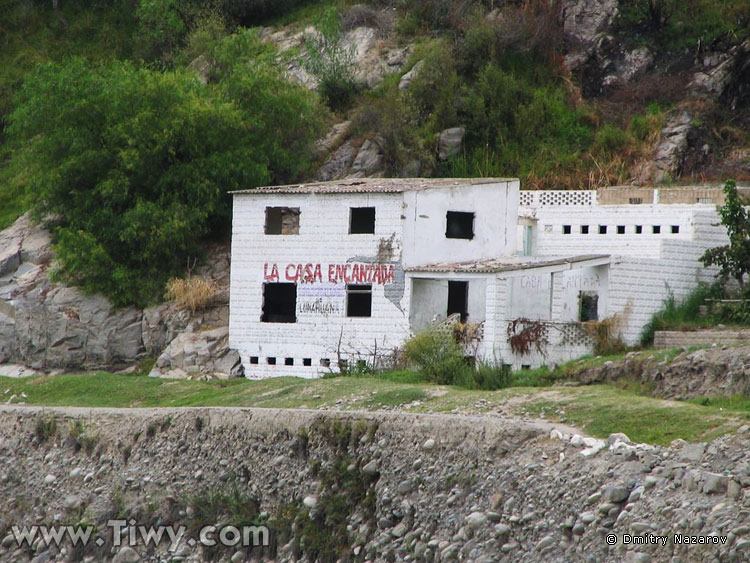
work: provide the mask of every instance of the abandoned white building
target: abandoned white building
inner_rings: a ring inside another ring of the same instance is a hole
[[[239,351],[247,378],[289,375],[313,378],[339,368],[340,362],[376,361],[389,355],[414,333],[437,323],[465,322],[467,355],[521,367],[569,360],[593,351],[589,327],[608,318],[627,344],[636,342],[645,323],[671,292],[679,299],[710,275],[697,260],[705,249],[725,243],[725,231],[718,223],[715,202],[658,204],[658,192],[646,191],[624,203],[598,204],[596,191],[520,191],[517,179],[358,179],[234,191],[230,309],[230,346]],[[544,328],[540,346],[518,346],[518,337],[529,325],[522,318]]]

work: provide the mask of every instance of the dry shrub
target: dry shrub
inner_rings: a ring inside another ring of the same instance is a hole
[[[212,302],[218,290],[217,286],[213,281],[200,277],[190,277],[186,278],[173,278],[168,281],[166,285],[166,298],[174,301],[180,306],[188,309],[193,313],[196,311],[204,308]]]
[[[368,27],[376,29],[382,35],[387,34],[393,28],[393,22],[392,18],[382,12],[361,4],[355,4],[343,10],[341,18],[342,30],[347,31],[359,27]]]

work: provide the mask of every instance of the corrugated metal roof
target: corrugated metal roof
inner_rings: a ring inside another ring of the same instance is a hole
[[[343,180],[276,186],[267,186],[244,190],[232,191],[231,194],[267,194],[290,193],[314,193],[318,194],[341,193],[397,193],[407,191],[417,191],[434,188],[471,185],[494,184],[499,182],[518,181],[514,178],[392,178],[352,178]]]
[[[583,255],[550,259],[541,259],[530,257],[504,257],[479,261],[447,263],[440,263],[405,268],[406,272],[459,273],[497,273],[507,271],[511,271],[563,265],[591,261],[610,259],[610,255],[602,254]]]

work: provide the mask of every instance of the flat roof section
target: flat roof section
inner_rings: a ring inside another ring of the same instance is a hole
[[[275,186],[265,186],[251,189],[228,192],[234,195],[241,194],[261,194],[296,193],[313,194],[360,193],[398,193],[408,191],[420,191],[435,188],[455,187],[469,185],[494,184],[519,180],[516,178],[352,178],[342,180]]]

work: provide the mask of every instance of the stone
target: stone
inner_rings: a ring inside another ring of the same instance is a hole
[[[195,332],[183,332],[173,339],[157,359],[149,377],[178,378],[185,378],[194,375],[206,375],[213,378],[221,378],[240,377],[244,374],[239,354],[228,347],[228,326],[224,326],[214,329]]]
[[[698,462],[702,459],[705,452],[705,444],[701,443],[686,443],[682,448],[679,453],[679,459],[686,461]]]
[[[414,485],[413,481],[409,480],[404,480],[398,484],[397,489],[398,494],[408,494],[414,489]]]
[[[628,488],[620,486],[608,486],[603,489],[602,494],[602,498],[606,501],[613,503],[619,503],[623,502],[629,497],[630,491]]]
[[[438,142],[438,158],[441,160],[446,160],[460,153],[463,138],[466,132],[465,127],[454,127],[443,130],[439,135]]]
[[[703,474],[703,492],[706,494],[719,494],[727,492],[728,482],[728,476],[707,472]]]
[[[383,172],[384,156],[381,146],[384,144],[384,140],[377,137],[365,141],[360,148],[352,164],[348,177],[371,177],[376,176]]]
[[[362,472],[368,475],[376,475],[378,472],[378,464],[377,460],[372,460],[362,467]]]
[[[551,546],[555,544],[555,539],[553,535],[548,535],[544,537],[536,544],[535,549],[538,551],[542,551]]]
[[[433,439],[427,439],[422,446],[422,449],[426,451],[432,451],[435,447],[437,442]]]
[[[45,484],[51,484],[55,483],[57,479],[55,475],[51,474],[49,474],[45,476],[44,481]]]
[[[631,441],[627,435],[623,433],[613,433],[609,435],[607,441],[607,445],[611,446],[618,442],[623,442],[627,444],[631,443]]]
[[[473,512],[465,518],[466,523],[471,529],[476,530],[480,528],[485,525],[488,519],[484,513],[478,512]]]
[[[425,61],[420,60],[406,73],[402,76],[399,82],[398,89],[403,91],[408,89],[414,79],[419,73]]]
[[[628,497],[628,503],[636,502],[640,499],[645,490],[645,486],[638,486],[631,491]]]
[[[212,65],[205,55],[200,55],[192,61],[187,67],[190,70],[196,72],[200,81],[203,85],[207,84]]]
[[[128,546],[124,546],[120,548],[120,549],[112,560],[112,563],[136,563],[141,560],[140,555],[132,548]]]
[[[303,500],[303,504],[308,508],[312,509],[316,507],[318,502],[318,498],[315,496],[306,496]]]

